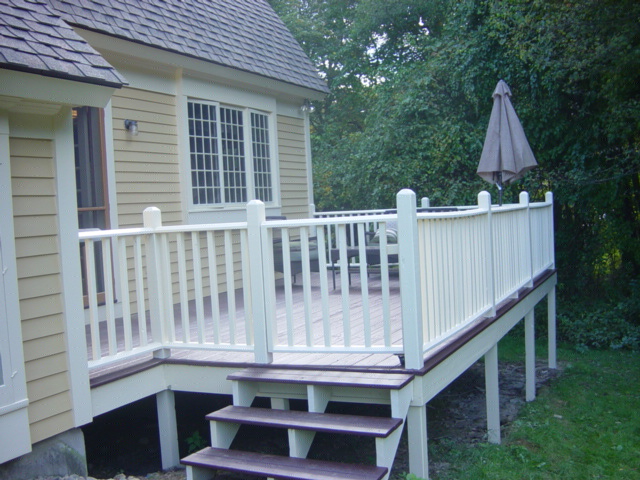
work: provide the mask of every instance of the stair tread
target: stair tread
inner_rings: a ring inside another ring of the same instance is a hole
[[[282,480],[381,480],[389,470],[384,467],[351,464],[296,458],[242,451],[208,447],[181,460],[183,464],[190,466],[224,470],[249,475],[260,475]]]
[[[414,378],[414,374],[400,373],[349,372],[342,371],[278,369],[264,368],[248,368],[229,375],[226,379],[237,381],[255,381],[271,383],[305,384],[310,385],[333,386],[349,386],[353,387],[398,390],[404,387]]]
[[[302,411],[282,410],[263,408],[232,406],[228,406],[206,416],[207,420],[253,425],[257,425],[323,432],[353,434],[373,437],[386,438],[403,423],[401,419],[386,417],[378,417],[323,413],[315,413]]]

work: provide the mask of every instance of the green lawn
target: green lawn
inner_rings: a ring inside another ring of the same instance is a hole
[[[612,479],[627,480],[640,479],[640,356],[637,352],[613,351],[588,351],[581,354],[569,348],[558,348],[558,358],[564,370],[563,374],[538,392],[538,398],[524,407],[515,422],[507,428],[501,445],[478,444],[470,445],[442,442],[432,442],[429,453],[431,461],[446,462],[451,465],[446,473],[433,476],[432,480],[455,479],[489,479],[493,480],[536,479]],[[522,358],[521,341],[512,335],[500,343],[501,359],[509,361]],[[538,356],[546,358],[544,345],[540,345]]]

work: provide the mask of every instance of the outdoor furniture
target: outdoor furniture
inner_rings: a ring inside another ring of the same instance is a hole
[[[303,271],[302,259],[301,242],[300,240],[294,240],[289,243],[290,261],[290,269],[294,284],[296,281],[296,276]],[[282,246],[282,242],[279,238],[274,241],[274,270],[280,273],[284,273],[284,256]],[[318,252],[317,238],[309,238],[309,253],[310,271],[315,272],[319,272]]]
[[[367,267],[367,272],[370,266],[377,266],[381,264],[381,254],[378,237],[379,229],[374,232],[365,232],[365,260]],[[394,221],[389,221],[386,226],[387,242],[387,259],[389,264],[398,264],[397,243],[397,223]],[[340,248],[333,248],[330,252],[330,260],[332,265],[333,279],[333,285],[335,290],[335,274],[340,256]],[[449,212],[458,211],[458,207],[421,207],[417,208],[417,213],[432,212]],[[360,257],[360,249],[358,245],[347,247],[346,252],[347,263],[350,263],[352,259]],[[383,212],[383,215],[387,215],[396,214],[398,210],[392,209]],[[351,281],[350,270],[349,272],[349,285]]]
[[[290,264],[290,271],[293,278],[293,283],[296,283],[296,276],[303,271],[302,261],[301,240],[294,239],[289,242]],[[274,271],[280,273],[284,273],[284,257],[281,238],[275,238],[273,242],[274,248]],[[310,271],[315,272],[319,272],[317,237],[311,237],[309,240],[309,251]],[[286,216],[267,216],[266,220],[286,220]]]
[[[367,268],[381,264],[381,253],[378,239],[379,229],[374,232],[365,232],[365,256],[364,261],[366,262]],[[386,228],[388,249],[397,250],[397,228],[395,222],[389,222]],[[335,273],[338,265],[337,264],[341,256],[339,248],[332,248],[330,254],[330,258],[332,266],[333,280],[333,285],[335,290]],[[356,245],[347,247],[346,252],[347,263],[350,263],[352,259],[357,258],[361,256],[360,247]],[[395,252],[387,256],[388,262],[392,264],[398,263],[398,256]],[[349,271],[349,285],[351,282],[350,269]]]

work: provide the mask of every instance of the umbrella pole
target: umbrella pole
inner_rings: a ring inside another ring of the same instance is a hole
[[[498,189],[499,195],[499,206],[502,206],[503,194],[502,176],[502,172],[498,172],[498,180],[496,183]]]

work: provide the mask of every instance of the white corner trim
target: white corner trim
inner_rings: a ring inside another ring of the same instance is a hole
[[[315,204],[314,196],[313,183],[313,177],[312,154],[311,149],[310,126],[309,114],[304,114],[304,130],[305,146],[305,150],[307,173],[308,200],[307,204]]]
[[[56,118],[55,131],[55,166],[58,207],[59,241],[64,312],[70,391],[75,426],[80,426],[92,421],[91,401],[88,368],[88,363],[82,300],[81,268],[79,254],[78,226],[75,179],[75,160],[71,108],[67,108]]]

